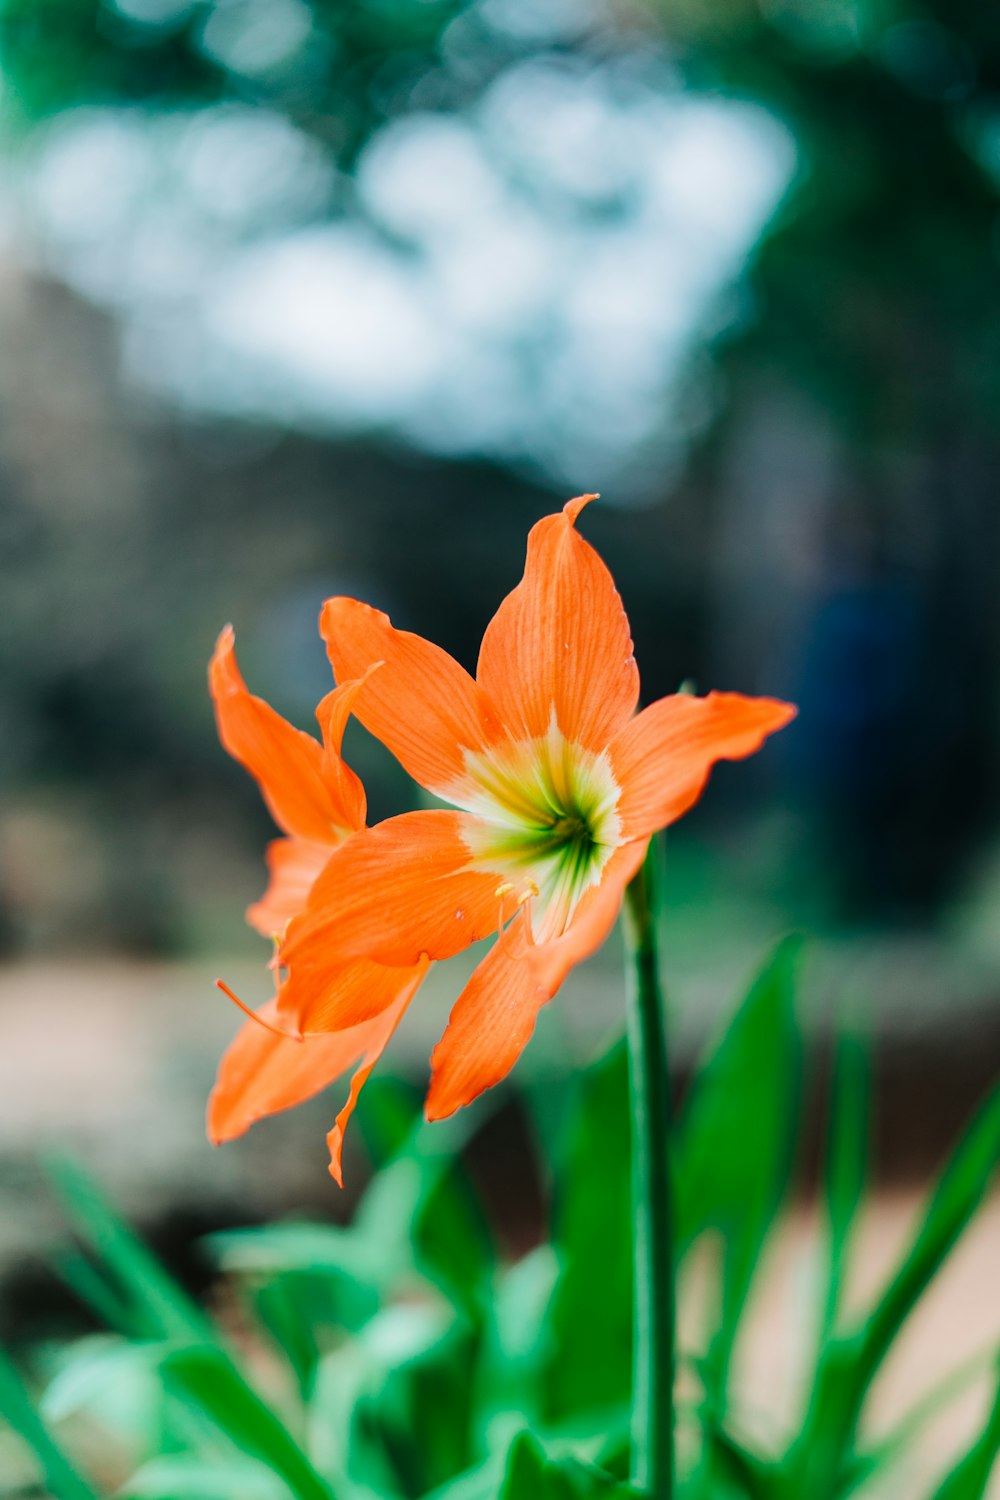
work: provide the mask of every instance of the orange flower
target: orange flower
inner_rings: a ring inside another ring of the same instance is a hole
[[[333,852],[365,825],[366,801],[362,784],[340,756],[344,728],[362,681],[346,682],[325,697],[317,710],[323,743],[293,727],[262,700],[249,693],[237,666],[231,628],[220,634],[208,673],[222,745],[256,778],[270,812],[287,837],[273,841],[266,852],[271,878],[264,897],[248,909],[247,919],[262,935],[280,937],[291,919],[304,909],[311,889]],[[208,1107],[208,1135],[216,1143],[239,1136],[258,1118],[303,1102],[357,1064],[346,1103],[327,1138],[331,1156],[330,1171],[340,1183],[343,1131],[362,1087],[426,972],[426,959],[400,968],[385,967],[364,957],[351,957],[337,970],[324,973],[325,1022],[338,999],[351,1006],[354,1025],[301,1039],[283,1034],[277,995],[248,1020],[224,1055]]]
[[[357,681],[378,662],[379,670],[359,686],[352,710],[425,788],[457,809],[408,813],[357,834],[333,853],[279,946],[280,963],[289,970],[274,1013],[305,1030],[371,1024],[379,996],[339,994],[333,1006],[322,1000],[327,987],[353,958],[401,968],[451,956],[483,937],[499,935],[454,1006],[446,1031],[433,1052],[427,1118],[447,1116],[505,1077],[529,1039],[537,1016],[571,969],[603,943],[617,917],[626,885],[644,858],[650,837],[694,805],[716,760],[746,758],[796,713],[787,703],[726,693],[666,697],[636,715],[639,684],[627,619],[607,567],[574,528],[579,513],[593,496],[582,496],[537,524],[530,533],[524,579],[501,605],[484,636],[475,680],[442,650],[415,635],[394,629],[385,615],[349,597],[327,600],[320,623],[337,681]]]

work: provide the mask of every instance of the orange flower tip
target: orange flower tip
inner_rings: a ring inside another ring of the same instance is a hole
[[[226,658],[233,654],[235,643],[235,634],[232,624],[227,624],[222,628],[216,639],[209,666],[210,676],[217,673],[223,669]]]
[[[431,1054],[431,1075],[428,1090],[425,1098],[423,1114],[427,1123],[438,1123],[455,1114],[460,1106],[449,1097],[443,1079],[435,1066],[436,1047]]]
[[[217,1106],[217,1093],[214,1088],[209,1097],[206,1113],[206,1135],[211,1145],[217,1148],[232,1137],[223,1129],[218,1122],[216,1117],[219,1112]]]
[[[797,705],[777,700],[772,700],[775,713],[776,727],[780,729],[784,727],[798,716],[799,710]]]
[[[327,1145],[330,1152],[330,1159],[328,1169],[330,1175],[341,1189],[344,1187],[342,1167],[343,1131],[337,1124],[327,1134]]]
[[[599,492],[594,492],[581,495],[568,501],[563,508],[563,513],[568,519],[574,525],[579,515],[588,504],[600,498]]]

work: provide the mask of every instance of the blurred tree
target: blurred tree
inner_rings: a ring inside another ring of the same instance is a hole
[[[865,911],[938,901],[996,814],[1000,645],[995,608],[1000,553],[995,483],[1000,453],[996,415],[1000,401],[1000,199],[1000,11],[980,4],[852,0],[818,7],[790,0],[702,0],[660,9],[693,86],[731,90],[760,100],[792,129],[801,159],[796,180],[744,272],[747,313],[712,349],[726,398],[699,457],[698,476],[722,510],[717,612],[731,640],[762,609],[783,641],[794,693],[804,708],[796,753],[800,787],[822,814],[853,907]],[[759,565],[769,546],[775,562]]]
[[[788,750],[799,795],[839,852],[847,909],[869,912],[939,901],[997,812],[1000,637],[993,602],[1000,580],[994,477],[997,471],[1000,298],[997,234],[1000,169],[1000,11],[968,0],[635,0],[632,5],[561,7],[570,22],[549,28],[512,0],[0,0],[0,40],[7,130],[24,133],[58,113],[87,105],[176,109],[234,100],[282,114],[324,147],[337,170],[322,214],[362,213],[350,176],[362,147],[384,123],[410,112],[467,109],[504,70],[526,55],[570,55],[585,65],[618,50],[655,55],[687,90],[756,100],[793,132],[800,160],[793,184],[744,268],[737,316],[709,346],[716,409],[675,503],[700,533],[702,603],[674,622],[691,634],[703,618],[714,652],[694,652],[699,670],[753,689],[749,641],[807,710]]]

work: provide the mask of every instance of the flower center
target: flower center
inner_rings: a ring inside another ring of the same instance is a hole
[[[448,800],[478,817],[465,835],[476,864],[500,874],[505,890],[514,889],[524,900],[531,898],[530,913],[535,940],[544,941],[564,932],[583,893],[599,881],[605,864],[620,841],[620,821],[617,814],[619,791],[607,757],[566,740],[554,720],[544,738],[503,744],[485,752],[466,752],[466,777],[446,792]]]

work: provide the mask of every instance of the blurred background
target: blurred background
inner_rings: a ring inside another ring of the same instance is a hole
[[[265,948],[241,922],[261,886],[269,822],[252,783],[217,747],[204,672],[217,630],[231,620],[249,685],[304,728],[330,681],[315,616],[330,592],[361,595],[473,665],[482,627],[520,573],[527,527],[575,492],[603,491],[581,526],[610,564],[631,614],[646,698],[694,683],[794,699],[801,718],[753,763],[717,772],[709,796],[668,839],[666,963],[673,989],[679,1075],[773,937],[796,925],[814,935],[804,1004],[818,1045],[844,995],[878,1036],[877,1166],[890,1210],[930,1170],[1000,1064],[1000,520],[1000,14],[972,0],[115,0],[0,0],[0,1198],[9,1323],[44,1302],[26,1258],[52,1232],[36,1152],[53,1141],[75,1147],[130,1211],[182,1245],[196,1228],[303,1205],[334,1213],[322,1144],[329,1100],[214,1154],[202,1138],[203,1100],[235,1018],[211,984],[220,971],[250,1000],[266,997]],[[569,1037],[583,1056],[621,1023],[615,947],[545,1017],[524,1067],[545,1071]],[[530,1239],[539,1209],[519,1170],[516,1133],[496,1131],[483,1148],[515,1240]],[[442,970],[395,1052],[395,1068],[420,1078],[462,974]],[[366,779],[373,818],[412,806],[413,791],[379,746],[352,728],[347,753]]]

